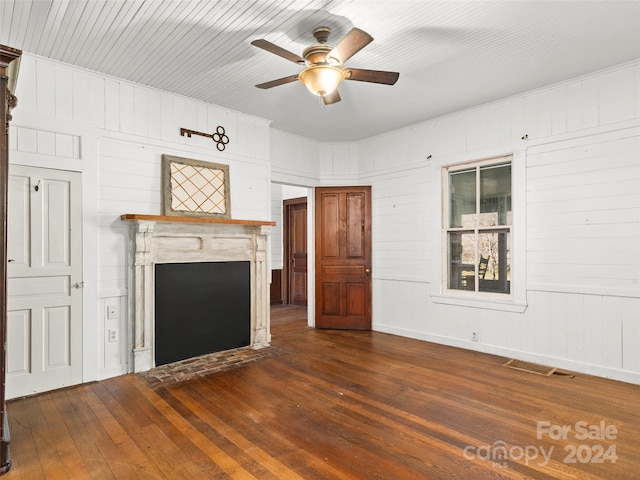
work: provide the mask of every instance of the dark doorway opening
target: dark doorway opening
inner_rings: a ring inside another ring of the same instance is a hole
[[[251,306],[250,261],[232,262],[169,263],[155,265],[155,362],[157,366],[215,352],[249,345],[251,340]]]

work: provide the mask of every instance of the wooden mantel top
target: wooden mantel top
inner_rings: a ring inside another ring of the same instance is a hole
[[[172,216],[138,214],[137,214],[121,214],[121,220],[126,221],[140,221],[172,222],[193,223],[222,224],[230,224],[252,226],[258,226],[262,225],[269,226],[275,226],[277,222],[262,220],[250,220],[228,219],[212,217],[194,217]]]

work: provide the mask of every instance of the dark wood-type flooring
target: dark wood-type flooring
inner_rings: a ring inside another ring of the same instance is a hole
[[[133,374],[8,402],[13,468],[2,478],[13,479],[245,479],[481,479],[485,478],[520,479],[640,479],[640,386],[583,375],[546,377],[503,367],[504,358],[373,332],[325,331],[306,328],[305,311],[298,307],[277,306],[272,309],[273,347],[278,353],[236,368],[169,385],[152,386],[139,375]]]

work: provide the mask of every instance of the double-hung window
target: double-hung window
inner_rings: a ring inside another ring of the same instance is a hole
[[[451,166],[443,168],[444,198],[443,232],[445,239],[446,271],[445,286],[448,290],[502,294],[510,294],[512,290],[511,279],[512,219],[512,188],[511,157],[501,157],[461,165]]]

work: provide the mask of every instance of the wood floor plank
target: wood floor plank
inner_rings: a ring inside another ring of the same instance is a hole
[[[115,479],[276,479],[344,480],[486,479],[537,479],[637,480],[640,467],[640,386],[584,375],[544,377],[502,367],[507,359],[382,333],[311,329],[306,325],[306,311],[300,307],[278,306],[272,308],[272,354],[241,366],[186,381],[153,385],[140,375],[129,375],[8,402],[8,414],[11,425],[13,468],[3,477],[9,480],[62,478]],[[615,434],[608,438],[578,438],[579,428],[614,428]],[[617,457],[598,458],[599,444]],[[565,427],[569,427],[564,437],[550,433]]]
[[[136,469],[126,451],[121,450],[120,446],[115,443],[106,429],[102,419],[96,413],[92,407],[92,403],[96,402],[95,395],[92,390],[96,385],[93,384],[80,387],[75,391],[76,395],[72,394],[72,390],[68,390],[68,397],[72,406],[82,423],[84,430],[89,437],[93,439],[93,442],[100,454],[109,467],[114,478],[139,478]]]
[[[35,446],[42,469],[44,478],[55,480],[67,478],[64,468],[64,459],[61,458],[55,446],[56,435],[48,427],[46,414],[42,409],[41,401],[43,397],[38,397],[26,405],[27,420],[32,430]]]
[[[190,382],[183,386],[178,385],[164,389],[163,398],[175,397],[177,392],[181,392],[185,395],[192,394],[198,395],[199,402],[213,415],[228,425],[233,425],[246,437],[262,444],[264,449],[281,463],[306,478],[330,478],[335,479],[352,478],[330,467],[324,459],[318,459],[307,454],[300,445],[291,439],[291,432],[285,428],[284,433],[278,431],[270,425],[265,425],[261,420],[270,403],[262,394],[259,398],[257,407],[252,406],[247,403],[250,396],[235,391],[234,381],[225,382],[225,376],[211,376],[196,382]],[[282,398],[282,392],[275,392],[276,401]],[[215,383],[211,382],[215,377]]]
[[[171,443],[158,426],[149,417],[140,414],[140,409],[134,408],[136,404],[126,400],[132,398],[126,393],[124,388],[115,388],[115,396],[108,384],[104,384],[102,389],[95,389],[98,397],[124,430],[130,440],[140,452],[153,466],[147,472],[157,476],[160,471],[163,475],[173,478],[185,477],[195,479],[207,477],[189,462],[181,451]]]
[[[126,388],[127,394],[118,396],[132,409],[132,415],[149,417],[165,435],[173,447],[180,451],[183,457],[189,462],[200,472],[208,478],[226,478],[226,474],[205,451],[201,449],[191,440],[190,430],[186,428],[176,428],[172,422],[172,418],[165,416],[162,410],[155,405],[155,394],[140,401],[141,396],[137,389],[147,387],[134,376],[130,375],[125,377],[130,388]],[[185,461],[181,457],[177,460]]]
[[[67,477],[79,476],[80,477],[91,478],[91,470],[84,460],[92,457],[84,457],[78,448],[71,433],[76,430],[69,430],[66,423],[70,421],[72,417],[59,408],[60,402],[64,400],[65,395],[64,390],[39,397],[41,408],[46,414],[47,429],[52,432],[56,432],[55,438],[53,439],[52,444],[61,459],[57,469],[65,473]]]
[[[254,479],[255,477],[251,474],[239,463],[199,431],[190,423],[181,416],[168,404],[154,392],[150,390],[140,381],[130,379],[139,389],[139,393],[145,398],[153,402],[156,407],[162,414],[166,418],[172,423],[173,427],[189,435],[194,444],[204,452],[232,478],[245,479]]]
[[[44,473],[39,458],[33,434],[33,428],[26,413],[27,405],[37,400],[33,398],[28,399],[26,398],[18,402],[11,402],[11,431],[12,437],[10,445],[11,450],[20,452],[19,456],[12,455],[12,461],[13,465],[10,473],[15,480],[38,480],[44,478]]]
[[[72,439],[90,474],[89,477],[94,480],[109,480],[114,478],[112,471],[96,444],[95,439],[86,428],[71,401],[69,396],[74,396],[75,390],[63,390],[64,395],[56,397],[56,404],[59,414],[65,423],[66,428],[65,435],[67,435]]]

